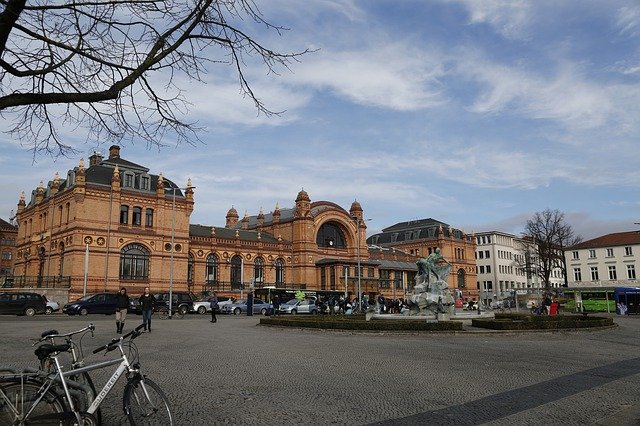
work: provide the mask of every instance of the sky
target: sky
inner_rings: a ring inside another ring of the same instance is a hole
[[[354,199],[362,204],[370,236],[395,223],[432,217],[470,233],[496,230],[518,235],[534,213],[548,208],[561,210],[576,233],[587,239],[608,233],[640,229],[640,153],[640,3],[636,0],[361,0],[261,0],[256,3],[267,21],[289,28],[280,35],[261,26],[243,23],[252,36],[281,53],[313,50],[277,73],[268,73],[264,66],[248,60],[247,77],[255,93],[269,109],[283,113],[275,117],[258,114],[251,101],[241,95],[233,70],[222,64],[210,64],[203,83],[183,79],[181,87],[191,104],[187,117],[203,128],[199,143],[174,145],[169,136],[161,150],[133,141],[122,141],[121,157],[150,168],[184,186],[190,177],[195,187],[195,208],[190,222],[224,227],[226,211],[233,205],[241,215],[293,206],[297,194],[303,187],[313,201],[332,201],[348,210]],[[107,155],[109,144],[85,140],[70,132],[66,137],[80,152],[69,158],[35,157],[25,144],[6,133],[0,134],[0,217],[7,221],[23,190],[27,193],[59,172],[62,176],[97,149]]]

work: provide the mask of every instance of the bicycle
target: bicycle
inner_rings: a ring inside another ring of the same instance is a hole
[[[61,354],[71,349],[69,344],[53,345],[43,345],[41,352],[53,360],[54,373],[48,374],[45,380],[40,380],[41,374],[23,373],[11,376],[0,377],[0,424],[27,425],[47,420],[62,424],[69,422],[85,425],[95,425],[99,424],[95,414],[104,400],[123,373],[127,378],[123,399],[123,409],[132,425],[147,424],[164,424],[173,425],[173,418],[169,402],[161,388],[141,373],[139,362],[135,360],[137,356],[137,349],[133,340],[142,334],[141,325],[130,332],[94,350],[94,354],[102,352],[107,353],[117,349],[121,354],[118,358],[64,371],[60,359]],[[77,408],[70,390],[74,382],[68,378],[95,370],[109,367],[117,364],[116,370],[92,401],[86,410]],[[122,346],[129,346],[129,353],[133,355],[134,362],[130,361]],[[56,391],[58,384],[62,385],[63,393]]]
[[[84,366],[84,355],[82,349],[82,339],[88,332],[93,338],[95,327],[91,322],[88,326],[73,332],[61,334],[56,330],[52,330],[46,331],[41,334],[41,338],[36,341],[33,345],[47,341],[52,345],[56,345],[55,338],[64,338],[66,344],[69,344],[70,348],[67,352],[71,354],[71,365],[74,369],[79,368]],[[95,386],[93,381],[88,373],[84,372],[76,376],[71,376],[70,379],[85,387],[84,392],[85,401],[79,401],[82,405],[86,407],[88,401],[92,401],[97,395]],[[34,352],[40,361],[40,370],[46,373],[52,373],[54,370],[54,364],[51,357],[46,356],[44,351],[40,348],[47,345],[42,345]],[[82,334],[79,346],[73,340],[73,335]],[[102,417],[101,410],[97,409],[96,416],[98,423],[102,423]]]
[[[188,310],[187,306],[183,306],[175,307],[175,306],[171,308],[172,313],[172,317],[176,317],[181,320],[186,315]],[[169,308],[165,306],[160,306],[155,309],[155,311],[158,315],[159,318],[164,320],[169,318]]]

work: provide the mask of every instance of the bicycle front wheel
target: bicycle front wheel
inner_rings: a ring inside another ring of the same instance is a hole
[[[173,425],[173,418],[168,400],[164,393],[158,385],[149,379],[145,378],[143,379],[137,379],[127,384],[124,394],[124,409],[129,419],[131,425]]]
[[[0,386],[0,424],[5,425],[22,424],[23,421],[26,424],[60,424],[64,416],[60,415],[65,412],[65,408],[57,395],[48,390],[39,401],[41,385],[27,382],[25,383],[16,382],[12,383],[4,382]],[[28,418],[25,418],[28,412]]]

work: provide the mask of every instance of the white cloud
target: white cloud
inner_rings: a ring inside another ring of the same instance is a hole
[[[503,65],[490,62],[477,55],[470,61],[466,55],[458,64],[458,72],[481,84],[480,94],[470,107],[471,111],[483,114],[516,114],[531,119],[540,119],[558,121],[568,128],[579,129],[588,129],[602,126],[609,122],[618,110],[614,95],[617,90],[604,84],[591,81],[584,77],[579,66],[569,63],[562,64],[556,72],[548,70],[546,75],[539,71],[522,69],[516,66]]]
[[[485,23],[493,27],[495,31],[507,38],[519,39],[526,36],[532,10],[531,2],[527,0],[454,0],[464,5],[467,9],[470,16],[470,23],[474,24]]]
[[[442,85],[439,80],[445,73],[443,66],[437,57],[422,50],[399,43],[389,43],[380,45],[370,46],[357,51],[336,51],[329,48],[321,50],[318,54],[306,58],[304,62],[296,67],[292,79],[295,83],[312,86],[321,89],[328,88],[356,103],[368,106],[382,107],[402,111],[407,111],[437,106],[444,102]]]
[[[635,37],[640,35],[640,5],[634,4],[635,5],[630,5],[619,8],[617,12],[617,26],[621,35],[631,37]]]

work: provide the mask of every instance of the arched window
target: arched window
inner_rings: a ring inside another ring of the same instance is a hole
[[[121,205],[120,210],[120,223],[123,224],[127,224],[128,222],[128,215],[129,207],[125,205]]]
[[[142,208],[137,206],[133,206],[132,219],[132,225],[137,226],[141,226],[142,214]]]
[[[206,261],[206,267],[205,269],[206,273],[205,280],[207,284],[218,284],[218,268],[219,260],[217,255],[213,254],[208,254]]]
[[[264,259],[261,257],[256,257],[254,263],[254,283],[263,283],[264,281]]]
[[[149,228],[152,227],[153,227],[153,209],[149,208],[146,209],[145,222],[145,227]]]
[[[64,243],[60,243],[59,248],[60,253],[59,266],[59,276],[63,276],[64,274],[64,262],[65,248]]]
[[[316,238],[316,242],[318,247],[341,248],[346,248],[346,246],[344,234],[337,224],[331,222],[327,222],[321,226],[319,230]]]
[[[234,255],[231,259],[231,286],[233,290],[237,290],[242,288],[242,257],[238,255]]]
[[[457,287],[461,289],[466,287],[465,277],[466,275],[464,269],[459,269],[457,273]]]
[[[189,252],[188,259],[187,282],[190,288],[193,284],[193,277],[194,263],[195,261],[193,255]]]
[[[278,258],[275,262],[275,277],[276,285],[279,284],[284,284],[285,282],[284,260],[280,258]]]
[[[120,261],[120,279],[125,280],[148,280],[149,260],[150,253],[145,247],[139,244],[134,243],[126,246],[121,250]]]

